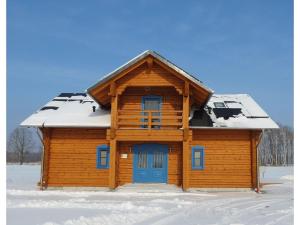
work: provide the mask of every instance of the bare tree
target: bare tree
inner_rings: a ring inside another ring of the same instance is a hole
[[[8,151],[13,152],[17,158],[20,165],[22,165],[23,164],[25,155],[32,149],[34,148],[34,142],[31,131],[27,128],[21,127],[19,127],[15,129],[10,136],[8,142]]]
[[[263,132],[262,139],[259,146],[260,157],[260,161],[261,165],[270,165],[277,166],[281,165],[285,166],[289,165],[293,165],[294,161],[294,136],[292,127],[284,126],[280,125],[280,129],[274,129],[276,130],[268,129]]]

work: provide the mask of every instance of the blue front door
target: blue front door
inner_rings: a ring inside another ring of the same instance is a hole
[[[168,152],[168,146],[161,144],[138,144],[133,147],[134,152],[133,182],[140,183],[167,183],[167,178],[168,170],[167,172],[168,164],[167,166]]]

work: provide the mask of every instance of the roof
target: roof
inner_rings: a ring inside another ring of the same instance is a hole
[[[49,102],[44,106],[21,123],[21,126],[44,127],[109,127],[111,119],[110,118],[110,111],[100,108],[98,104],[86,93],[62,93],[56,97]],[[95,112],[93,112],[93,107],[95,107]]]
[[[219,95],[215,94],[209,100],[204,109],[200,109],[194,108],[191,110],[190,125],[191,128],[202,129],[226,129],[267,129],[278,128],[278,126],[250,96],[246,94],[241,94]],[[40,127],[110,127],[111,118],[110,117],[110,111],[102,108],[86,93],[62,93],[53,99],[44,106],[21,123],[21,126]],[[218,103],[224,103],[224,108],[217,107]],[[95,112],[93,112],[93,107],[95,107]]]
[[[191,122],[190,127],[197,128],[231,128],[264,129],[275,129],[279,127],[260,106],[256,103],[252,97],[247,94],[214,94],[210,99],[204,108],[202,114],[207,116],[197,119],[191,118]],[[194,112],[198,110],[195,108]]]
[[[143,59],[150,55],[155,58],[166,64],[168,66],[191,81],[204,89],[208,92],[212,94],[214,91],[206,86],[198,79],[194,76],[189,73],[188,73],[179,67],[162,56],[156,52],[151,50],[147,50],[132,59],[113,71],[104,76],[96,83],[90,87],[86,90],[88,92],[96,87],[101,84],[104,83],[120,73],[142,59]]]

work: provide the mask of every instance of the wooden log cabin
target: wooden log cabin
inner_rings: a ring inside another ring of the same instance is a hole
[[[263,129],[275,129],[279,127],[259,106],[248,94],[218,95],[196,78],[183,70],[154,51],[145,51],[114,71],[104,77],[92,86],[84,93],[62,93],[56,97],[24,121],[21,126],[36,127],[42,132],[43,148],[42,169],[40,186],[43,190],[49,187],[107,187],[114,189],[119,186],[130,183],[165,183],[180,186],[184,190],[195,189],[257,189],[259,185],[258,166],[258,154],[257,149]]]

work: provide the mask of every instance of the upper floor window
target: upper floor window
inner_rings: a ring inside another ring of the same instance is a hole
[[[151,128],[160,128],[160,124],[159,126],[160,120],[160,114],[162,98],[161,96],[153,96],[149,95],[151,96],[143,96],[142,99],[142,105],[143,115],[147,117],[142,120],[142,122],[147,123],[149,123],[148,117],[151,116],[151,124],[154,123],[151,126]],[[148,125],[145,124],[141,127],[145,128],[148,128]]]
[[[142,109],[145,111],[160,111],[161,107],[161,96],[143,96],[142,101]]]
[[[101,146],[97,146],[97,167],[98,169],[105,168],[109,168],[109,146],[105,145],[99,145]]]

